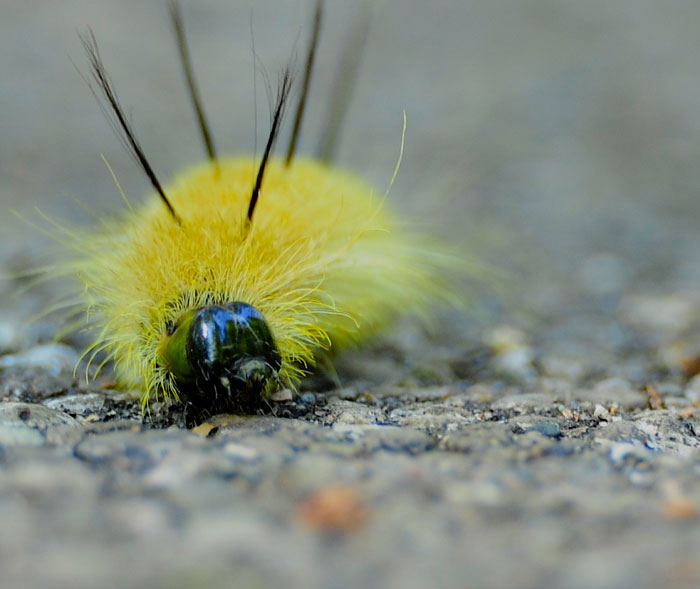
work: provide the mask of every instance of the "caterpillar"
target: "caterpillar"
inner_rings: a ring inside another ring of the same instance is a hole
[[[170,11],[188,88],[208,159],[184,171],[166,184],[161,183],[138,140],[108,74],[92,31],[80,36],[91,68],[86,80],[123,143],[152,184],[153,192],[139,205],[130,205],[114,219],[106,219],[94,229],[63,232],[71,251],[61,270],[78,278],[78,305],[95,337],[83,356],[90,362],[112,363],[118,385],[140,391],[144,411],[154,399],[176,400],[206,411],[244,411],[257,406],[275,392],[287,388],[295,390],[302,378],[317,366],[328,366],[334,354],[351,345],[360,344],[406,314],[429,316],[432,309],[452,297],[445,276],[454,262],[433,239],[414,230],[388,207],[387,200],[358,176],[323,159],[297,156],[296,149],[319,38],[324,3],[316,2],[312,30],[291,138],[284,158],[273,154],[295,82],[291,66],[283,71],[272,107],[271,124],[262,156],[218,156],[194,78],[180,8],[172,1]]]

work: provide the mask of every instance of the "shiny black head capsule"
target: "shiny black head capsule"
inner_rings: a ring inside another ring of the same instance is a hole
[[[229,304],[210,306],[190,311],[183,316],[162,348],[162,358],[176,380],[180,389],[186,392],[192,401],[204,402],[208,404],[235,404],[238,399],[250,402],[276,389],[278,385],[281,357],[270,329],[262,314],[250,304],[234,302]]]

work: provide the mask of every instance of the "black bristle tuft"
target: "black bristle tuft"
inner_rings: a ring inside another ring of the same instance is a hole
[[[295,117],[293,129],[285,162],[286,167],[290,165],[294,155],[300,132],[307,99],[314,62],[319,39],[323,8],[323,0],[317,0],[314,12],[313,27],[312,34],[307,55],[302,89]]]
[[[248,222],[251,222],[254,213],[263,179],[266,166],[274,144],[278,136],[281,123],[287,103],[292,83],[292,77],[291,68],[287,67],[283,72],[280,83],[278,87],[275,106],[272,118],[272,122],[266,145],[257,175],[256,181],[252,192],[247,214]]]
[[[336,75],[330,95],[329,107],[322,127],[323,131],[318,150],[318,158],[326,162],[332,162],[335,157],[345,117],[347,113],[357,81],[359,70],[371,25],[373,6],[371,0],[362,0],[357,2],[358,6],[355,21],[350,27],[349,35],[342,53],[341,61],[336,70]]]
[[[210,160],[215,162],[216,158],[216,153],[213,140],[202,106],[195,80],[188,47],[185,34],[182,13],[179,3],[175,0],[170,0],[169,7],[172,21],[182,65],[193,107],[195,111],[205,147]]]
[[[90,28],[86,34],[78,34],[86,52],[90,66],[92,78],[109,106],[109,110],[102,101],[95,88],[88,78],[84,78],[97,100],[105,115],[127,150],[135,159],[143,169],[153,186],[175,220],[181,225],[181,219],[175,211],[148,161],[120,104],[109,77],[102,61],[94,34]]]

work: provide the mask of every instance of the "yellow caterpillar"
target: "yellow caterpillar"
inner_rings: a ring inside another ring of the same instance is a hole
[[[180,399],[211,410],[243,408],[286,386],[293,389],[308,370],[347,345],[365,340],[401,314],[425,314],[447,296],[443,278],[449,259],[429,239],[413,231],[387,208],[385,199],[355,175],[320,161],[294,157],[295,131],[286,160],[270,157],[292,86],[289,71],[282,76],[273,113],[271,129],[263,157],[217,157],[192,76],[179,8],[173,3],[172,14],[190,90],[210,157],[209,161],[185,171],[167,185],[161,185],[136,140],[105,69],[92,33],[83,38],[91,68],[93,91],[100,95],[122,138],[152,182],[155,192],[141,205],[125,211],[118,219],[106,221],[90,232],[65,232],[74,252],[65,267],[82,282],[82,302],[96,335],[87,357],[103,354],[113,365],[119,383],[142,390],[142,405],[160,397]],[[295,127],[298,131],[313,62],[321,16],[319,1]]]

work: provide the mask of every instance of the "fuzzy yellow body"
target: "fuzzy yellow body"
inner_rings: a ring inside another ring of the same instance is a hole
[[[322,356],[373,334],[400,313],[426,314],[442,295],[443,259],[425,238],[407,229],[386,207],[382,194],[378,197],[368,185],[354,175],[312,160],[297,159],[288,167],[276,159],[269,161],[252,224],[246,218],[250,192],[260,162],[248,157],[221,160],[195,167],[177,177],[165,190],[181,221],[179,225],[156,195],[125,213],[121,219],[105,223],[99,231],[77,237],[78,258],[71,264],[82,282],[90,318],[98,330],[91,351],[107,353],[122,384],[142,390],[144,405],[152,398],[178,396],[178,391],[160,352],[169,325],[189,310],[209,305],[240,301],[252,305],[265,316],[282,356],[281,383],[292,387]]]

